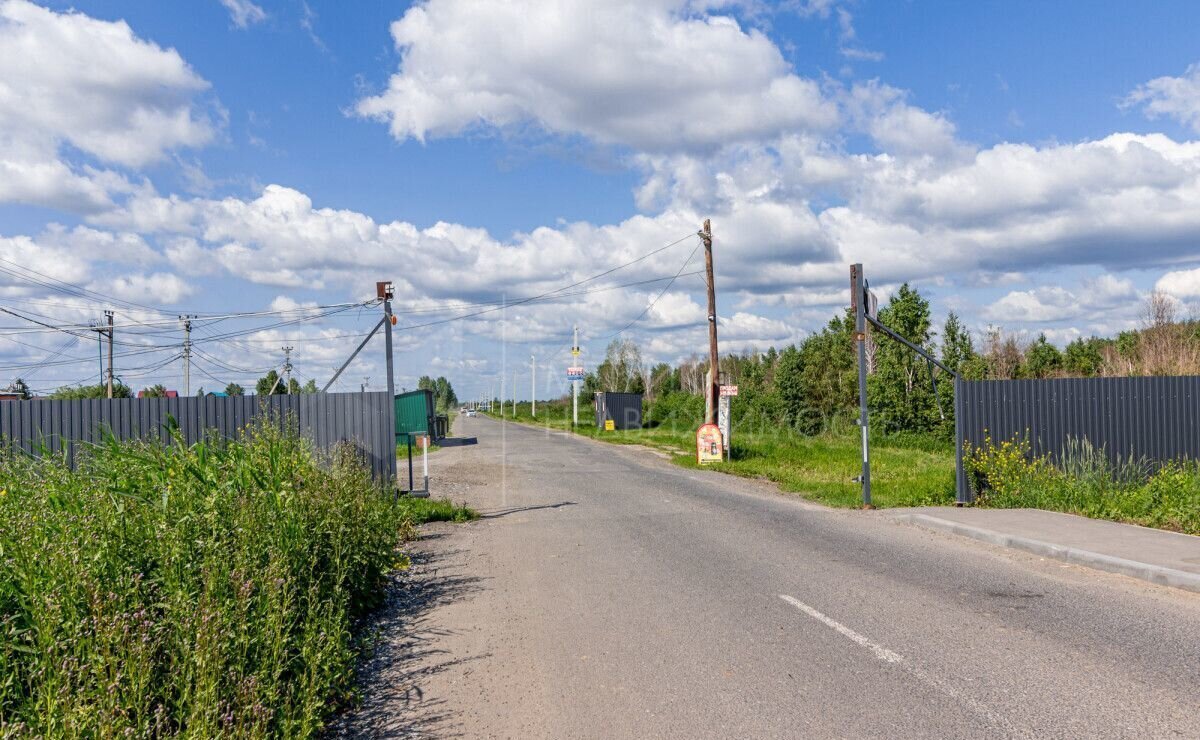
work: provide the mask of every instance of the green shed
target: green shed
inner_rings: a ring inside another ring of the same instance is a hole
[[[428,434],[432,437],[436,435],[435,406],[433,392],[429,390],[417,390],[395,395],[394,399],[396,423],[396,444],[404,444],[408,435],[421,435]]]

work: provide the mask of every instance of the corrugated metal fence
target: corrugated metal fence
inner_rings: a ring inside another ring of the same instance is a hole
[[[394,479],[396,472],[393,401],[387,392],[254,396],[13,401],[0,401],[0,440],[32,454],[43,443],[56,453],[66,449],[73,464],[77,444],[100,442],[104,426],[110,429],[118,439],[169,439],[165,427],[169,415],[175,419],[186,442],[198,442],[209,429],[228,439],[264,412],[314,443],[315,448],[326,451],[341,442],[351,442],[359,448],[369,464],[377,481]]]
[[[995,442],[1027,436],[1035,455],[1057,456],[1065,449],[1068,439],[1085,439],[1114,459],[1143,458],[1162,461],[1185,458],[1200,459],[1200,429],[1196,428],[1200,409],[1200,377],[1172,377],[1084,378],[1025,380],[956,381],[955,414],[958,455],[958,501],[970,501],[971,494],[962,465],[963,443],[980,444],[987,435]]]

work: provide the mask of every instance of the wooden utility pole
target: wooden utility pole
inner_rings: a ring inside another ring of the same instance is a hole
[[[114,377],[113,366],[113,349],[114,315],[111,310],[106,310],[108,347],[107,397],[113,399],[113,381]]]
[[[707,298],[709,329],[710,382],[706,392],[708,402],[707,407],[709,411],[706,423],[716,423],[719,392],[719,363],[716,314],[714,271],[712,249],[712,238],[710,221],[706,219],[699,235],[702,240],[705,251],[705,264],[707,283]]]

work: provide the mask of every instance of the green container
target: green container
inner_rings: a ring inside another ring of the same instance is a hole
[[[423,435],[428,434],[432,436],[434,431],[435,408],[433,392],[428,390],[417,390],[400,394],[394,396],[394,403],[396,422],[396,444],[406,444],[409,435]]]

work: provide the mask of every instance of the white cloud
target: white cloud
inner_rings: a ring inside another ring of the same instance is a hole
[[[1165,274],[1156,282],[1156,289],[1180,299],[1193,299],[1200,298],[1200,267],[1195,269],[1172,271]]]
[[[125,300],[154,305],[164,305],[175,304],[195,293],[195,288],[179,276],[172,273],[159,273],[150,274],[138,273],[120,275],[91,283],[89,289]]]
[[[57,13],[23,0],[0,1],[0,199],[88,212],[107,207],[112,192],[127,192],[132,186],[120,174],[66,161],[61,152],[66,144],[106,164],[137,168],[160,160],[172,149],[204,145],[212,139],[215,127],[209,117],[195,108],[193,98],[209,87],[176,52],[138,38],[124,21],[100,21],[76,12]]]
[[[259,6],[249,0],[220,0],[220,2],[230,13],[231,20],[236,27],[244,29],[251,25],[265,21],[267,17],[266,12]]]
[[[1131,92],[1124,101],[1124,107],[1141,106],[1147,116],[1151,118],[1167,117],[1172,118],[1200,134],[1200,64],[1194,64],[1189,66],[1183,75],[1177,77],[1165,76],[1148,81]]]
[[[837,107],[823,96],[817,83],[794,74],[777,47],[761,31],[742,29],[732,17],[708,14],[683,0],[576,0],[560,3],[527,0],[505,3],[480,3],[469,0],[429,0],[409,9],[390,29],[401,56],[400,70],[390,78],[387,91],[358,101],[357,114],[388,121],[393,135],[400,140],[456,135],[477,128],[511,131],[530,125],[555,134],[580,135],[601,144],[628,146],[640,151],[673,151],[710,148],[736,141],[765,139],[795,129],[828,129],[837,121]]]

